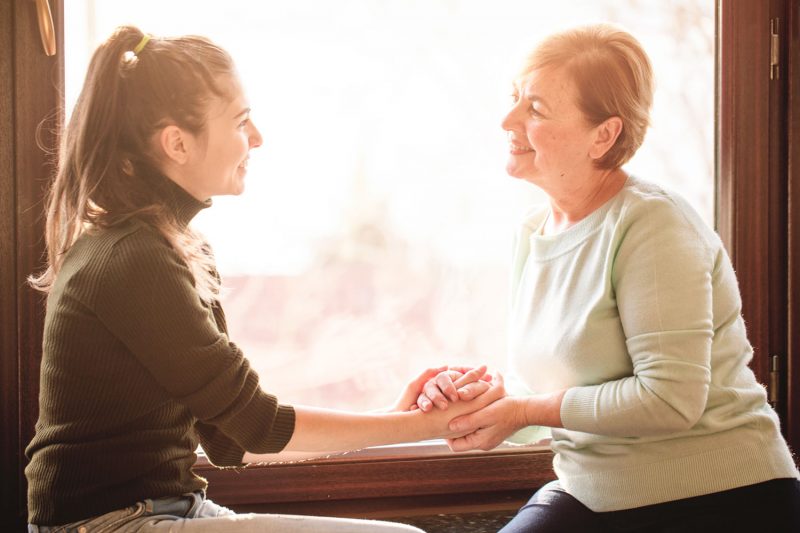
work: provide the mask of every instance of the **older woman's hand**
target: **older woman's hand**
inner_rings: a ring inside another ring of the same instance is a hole
[[[441,366],[443,367],[426,369],[418,376],[408,383],[390,411],[407,411],[419,408],[425,412],[430,411],[434,406],[427,395],[427,391],[433,394],[435,388],[437,405],[442,409],[447,409],[448,397],[451,401],[466,400],[471,400],[481,395],[490,388],[491,376],[486,373],[486,365],[474,368]],[[443,396],[437,384],[441,384],[448,393],[447,399]]]
[[[524,398],[509,396],[505,396],[482,409],[468,415],[458,417],[452,420],[449,427],[455,433],[467,433],[461,437],[447,440],[448,445],[452,451],[464,451],[476,449],[487,450],[493,449],[504,441],[510,435],[528,425],[525,413],[525,403]]]
[[[452,451],[465,451],[475,449],[489,450],[501,444],[507,437],[526,426],[535,425],[559,428],[563,426],[560,413],[561,406],[566,389],[551,392],[526,396],[505,396],[481,409],[470,414],[452,419],[448,428],[453,432],[463,436],[446,441]],[[497,379],[502,380],[502,376],[498,374]]]
[[[484,365],[477,367],[452,366],[432,377],[425,382],[416,400],[416,404],[422,411],[427,412],[436,407],[443,410],[447,409],[449,403],[461,400],[471,400],[482,394],[488,390],[492,381],[492,375],[486,372],[487,367]]]

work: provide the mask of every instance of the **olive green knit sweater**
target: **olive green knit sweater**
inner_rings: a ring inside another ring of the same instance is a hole
[[[155,228],[135,220],[120,226],[84,234],[69,251],[47,302],[41,371],[40,412],[35,435],[25,452],[31,463],[27,466],[29,522],[40,525],[61,525],[121,508],[143,499],[175,495],[205,488],[206,481],[192,472],[198,441],[216,466],[240,466],[244,450],[260,453],[281,451],[294,431],[294,411],[260,389],[257,376],[240,350],[229,340],[221,307],[204,305],[197,295],[188,266]],[[164,196],[180,222],[186,225],[207,203],[200,203],[165,177]]]

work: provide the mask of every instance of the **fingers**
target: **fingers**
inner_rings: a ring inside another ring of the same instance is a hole
[[[442,372],[447,370],[447,365],[436,368],[429,368],[423,371],[420,375],[413,379],[411,383],[407,387],[412,388],[416,391],[421,390],[424,384],[432,378],[436,376]]]
[[[484,365],[482,365],[466,372],[454,382],[455,387],[459,388],[467,384],[477,381],[486,373],[487,367]]]
[[[450,372],[440,372],[434,379],[436,385],[444,396],[451,401],[458,401],[458,394]]]
[[[429,368],[425,370],[407,384],[402,393],[391,409],[395,411],[405,411],[411,409],[412,404],[415,405],[423,386],[428,380],[437,375],[447,368],[446,366],[435,368]]]
[[[502,378],[500,378],[500,383],[493,383],[486,392],[475,399],[476,406],[477,408],[484,407],[506,396],[507,394],[503,385]]]
[[[470,400],[479,396],[488,390],[491,386],[487,381],[477,381],[463,386],[458,389],[458,395],[461,400]]]
[[[448,425],[449,430],[455,433],[460,434],[471,433],[479,429],[481,425],[479,421],[478,412],[470,414],[456,417],[451,420]]]
[[[448,401],[440,389],[439,380],[435,379],[430,379],[424,384],[419,400],[423,402],[420,406],[424,411],[425,409],[424,405],[425,399],[426,399],[440,409],[447,409]],[[441,372],[438,376],[442,376]],[[456,390],[453,387],[453,392]],[[450,385],[452,388],[452,381]],[[427,398],[423,398],[424,395]]]
[[[474,440],[474,434],[470,434],[465,436],[457,438],[446,440],[447,444],[451,451],[458,452],[467,451],[475,449],[471,442]]]
[[[455,452],[460,452],[478,449],[487,451],[493,449],[501,443],[502,439],[493,434],[490,430],[484,430],[482,429],[459,438],[449,439],[446,441],[450,449]]]
[[[426,382],[422,387],[422,392],[418,395],[417,403],[423,411],[427,412],[435,406],[443,410],[447,409],[448,403],[458,401],[459,394],[453,382],[463,376],[460,372],[451,370],[446,370],[440,372],[434,377]]]
[[[416,402],[416,406],[418,406],[420,410],[424,412],[428,412],[433,409],[433,405],[429,398],[428,398],[424,392],[418,395]]]
[[[473,370],[476,370],[481,367],[457,366],[448,366],[449,370],[458,372],[461,374],[466,374]],[[488,381],[492,381],[492,375],[484,370],[485,373],[480,377],[481,380]]]
[[[499,372],[496,372],[493,380],[492,381],[494,386],[495,386],[502,388],[504,392],[505,391],[504,386],[504,378],[502,374],[498,371]]]
[[[487,366],[483,365],[475,368],[462,366],[442,367],[435,369],[429,369],[424,372],[409,385],[409,389],[417,393],[416,404],[422,412],[429,412],[435,407],[445,411],[448,407],[448,403],[460,400],[470,400],[481,396],[496,385],[492,377],[486,373]],[[503,395],[493,395],[494,400]]]
[[[499,394],[497,388],[492,388],[472,402],[464,402],[460,407],[465,410],[460,416],[456,416],[449,422],[448,427],[453,433],[464,434],[473,432],[481,428],[496,424],[503,415],[505,411],[505,406],[502,402],[494,403],[504,396]]]

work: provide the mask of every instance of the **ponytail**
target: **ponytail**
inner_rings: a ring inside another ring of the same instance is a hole
[[[232,60],[226,52],[203,37],[189,36],[163,39],[151,38],[133,26],[119,27],[95,52],[91,60],[83,87],[62,138],[57,172],[48,196],[46,229],[47,267],[42,274],[28,277],[33,288],[46,292],[52,288],[67,252],[85,231],[114,226],[132,218],[143,220],[161,232],[191,268],[200,297],[207,302],[214,300],[219,292],[219,280],[213,273],[213,257],[199,235],[189,228],[181,226],[165,205],[162,191],[165,178],[159,169],[161,159],[152,148],[151,139],[158,130],[169,124],[174,124],[194,134],[202,133],[205,127],[207,106],[213,97],[227,97],[219,78],[234,72]]]

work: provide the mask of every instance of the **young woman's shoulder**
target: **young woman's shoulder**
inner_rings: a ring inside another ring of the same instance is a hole
[[[112,227],[93,229],[86,232],[76,243],[70,253],[71,262],[88,267],[96,271],[98,276],[118,278],[124,278],[136,272],[146,271],[150,272],[185,268],[185,265],[174,248],[159,230],[151,225],[137,220],[130,220]]]

